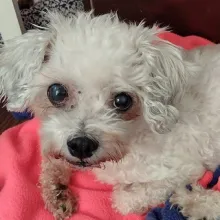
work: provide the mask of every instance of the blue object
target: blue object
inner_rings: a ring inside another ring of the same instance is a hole
[[[181,210],[177,205],[173,205],[169,202],[169,198],[165,203],[164,207],[160,208],[161,207],[157,207],[153,209],[147,214],[146,219],[147,220],[187,220],[187,217],[185,217],[181,214],[180,210]],[[216,185],[220,176],[220,166],[218,166],[218,167],[213,174],[213,178],[209,184],[208,183],[208,188],[212,188],[215,184]],[[191,191],[192,190],[193,190],[191,186],[190,185],[186,185],[187,189]]]
[[[12,112],[13,117],[17,120],[28,120],[33,118],[33,115],[31,113],[27,112]]]
[[[218,167],[213,174],[213,178],[209,184],[208,184],[207,188],[210,189],[215,185],[216,185],[220,176],[220,166],[218,166]]]
[[[158,208],[160,207],[155,208],[147,214],[146,220],[184,220],[188,219],[186,218],[181,214],[180,209],[176,206],[172,206],[172,204],[167,200],[164,207],[162,208]]]

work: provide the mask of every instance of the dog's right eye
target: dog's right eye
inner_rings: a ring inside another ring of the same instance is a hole
[[[122,92],[122,93],[117,94],[114,99],[114,103],[113,104],[116,109],[121,112],[125,112],[131,108],[133,103],[132,102],[132,97],[126,93]]]
[[[53,84],[49,86],[47,93],[48,98],[53,105],[57,107],[60,107],[64,105],[66,100],[67,100],[68,96],[68,93],[66,87],[61,84],[55,83],[57,84]]]

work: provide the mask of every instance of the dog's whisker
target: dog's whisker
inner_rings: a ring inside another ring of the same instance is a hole
[[[121,151],[121,146],[118,142],[116,143],[118,147],[116,149],[115,147],[116,153],[120,155],[120,159],[121,157],[122,159],[123,155]]]
[[[59,82],[61,79],[55,77],[50,75],[50,76],[43,72],[41,72],[41,75],[45,76],[44,77],[54,81],[54,80]]]
[[[94,152],[94,156],[95,156],[97,161],[99,161],[99,158],[96,152]]]
[[[48,107],[42,106],[37,106],[42,109],[40,114],[41,116],[46,114],[47,113],[49,109],[53,108],[53,106],[46,106]]]
[[[47,160],[51,163],[52,163],[51,158],[51,156],[50,155],[46,155]]]
[[[60,155],[64,147],[62,144],[59,150],[59,153]]]
[[[39,84],[35,85],[32,85],[27,87],[28,89],[37,88],[46,88],[49,86],[46,84]]]
[[[107,153],[109,158],[107,159],[114,161],[116,161],[116,157],[108,152],[105,153]]]

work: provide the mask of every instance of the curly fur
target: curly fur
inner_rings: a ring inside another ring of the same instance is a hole
[[[8,42],[0,50],[0,86],[1,98],[6,99],[6,105],[9,110],[21,111],[27,108],[42,120],[41,137],[43,159],[41,181],[43,197],[48,208],[58,220],[69,216],[76,208],[76,199],[69,192],[67,187],[59,187],[67,185],[73,170],[68,164],[74,164],[79,160],[71,156],[67,147],[67,139],[85,134],[99,140],[100,146],[94,155],[86,161],[101,181],[114,184],[113,206],[124,214],[132,212],[144,213],[148,208],[163,202],[171,193],[179,188],[183,189],[186,183],[194,183],[201,177],[205,169],[215,169],[219,163],[220,151],[220,118],[219,114],[220,78],[220,49],[218,45],[187,51],[161,39],[157,36],[164,30],[155,26],[151,28],[144,27],[143,23],[137,25],[120,22],[116,14],[109,14],[95,17],[90,13],[80,13],[72,17],[65,18],[58,14],[50,14],[51,23],[46,30],[40,30],[32,31]],[[219,211],[213,212],[209,217],[209,211],[220,205],[220,195],[211,191],[207,192],[206,198],[202,189],[198,189],[195,193],[201,193],[201,205],[187,196],[184,190],[177,191],[172,201],[191,209],[183,208],[184,214],[194,219],[206,218],[213,219],[219,215]],[[52,83],[62,83],[70,93],[68,99],[62,108],[56,108],[48,101],[47,90]],[[125,92],[132,95],[134,102],[132,109],[121,115],[112,106],[114,95],[119,92]],[[97,164],[105,169],[94,168]],[[211,202],[205,206],[204,201]],[[65,207],[62,213],[60,206]],[[200,206],[204,212],[199,211]],[[56,159],[57,154],[61,159]]]

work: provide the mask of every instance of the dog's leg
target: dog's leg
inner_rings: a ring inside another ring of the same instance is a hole
[[[70,165],[65,161],[61,159],[49,158],[44,158],[42,165],[42,172],[40,178],[40,182],[42,190],[42,195],[47,209],[53,213],[55,219],[59,220],[67,218],[71,216],[75,212],[77,203],[76,198],[72,193],[68,187],[70,179],[72,172]]]
[[[148,184],[144,183],[136,183],[127,185],[125,184],[121,184],[117,185],[114,189],[113,198],[113,207],[121,213],[125,215],[125,214],[134,213],[138,213],[142,214],[146,212],[148,209],[158,205],[165,202],[165,201],[168,197],[171,190],[168,190],[169,186],[164,186],[165,182],[153,182]]]
[[[131,184],[135,182],[143,183],[158,182],[166,180],[170,180],[173,184],[178,185],[189,180],[192,181],[201,177],[205,171],[205,167],[201,163],[196,161],[190,158],[182,159],[180,155],[173,155],[171,159],[169,156],[169,164],[166,156],[159,159],[155,156],[144,157],[144,160],[136,162],[135,154],[130,154],[132,155],[127,155],[124,159],[116,163],[117,162],[108,161],[103,164],[101,168],[94,168],[93,170],[98,180],[105,183],[114,184],[120,183],[121,184]],[[129,161],[134,161],[131,167],[131,162]],[[183,160],[178,159],[180,158]]]
[[[192,185],[193,190],[191,191],[188,190],[184,187],[178,188],[175,192],[171,197],[170,200],[172,204],[176,204],[181,208],[181,212],[182,212],[184,216],[188,217],[189,220],[198,220],[202,219],[211,220],[215,220],[219,218],[220,216],[220,192],[211,190],[207,190],[196,184]]]

